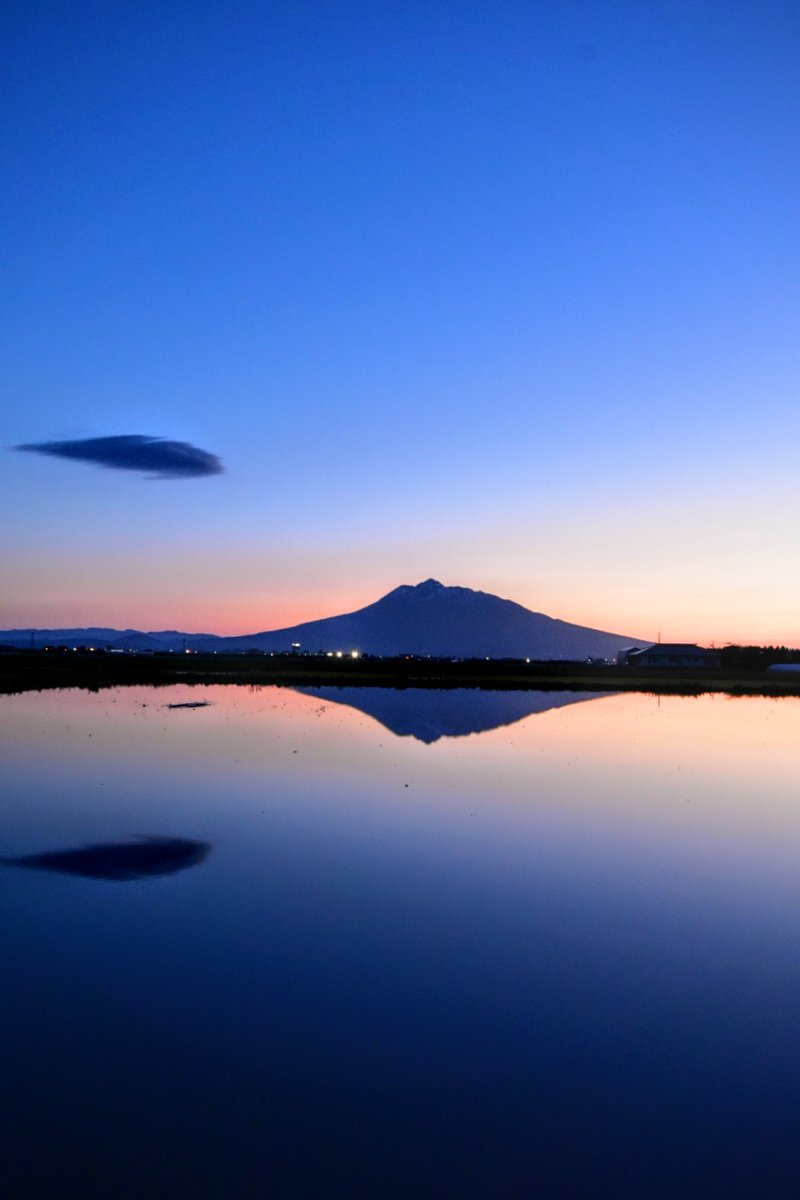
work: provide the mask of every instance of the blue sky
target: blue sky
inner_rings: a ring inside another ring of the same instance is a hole
[[[3,20],[4,181],[1,386],[4,390],[0,625],[100,623],[240,632],[344,610],[427,576],[498,592],[540,611],[638,636],[800,642],[797,472],[800,146],[800,15],[792,3],[629,3],[249,4],[10,4]],[[10,449],[14,445],[134,434],[187,442],[221,458],[225,474],[166,481]]]

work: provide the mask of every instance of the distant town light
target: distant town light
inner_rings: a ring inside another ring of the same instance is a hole
[[[328,653],[327,651],[327,657],[331,657],[333,656],[333,652],[329,651]]]
[[[338,658],[342,658],[343,656],[343,652],[341,651],[337,651],[336,653],[336,657]]]
[[[351,652],[351,658],[356,659],[360,658],[359,657],[359,653],[356,649]]]

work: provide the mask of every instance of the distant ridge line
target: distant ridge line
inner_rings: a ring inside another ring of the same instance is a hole
[[[141,651],[182,650],[229,652],[297,650],[312,653],[362,653],[390,657],[409,653],[434,657],[564,659],[612,659],[622,650],[648,646],[652,642],[551,618],[493,594],[458,586],[446,586],[431,577],[415,585],[401,584],[376,601],[353,612],[247,635],[231,636],[176,631],[119,630],[98,626],[0,631],[0,644],[21,648],[51,644],[95,644],[100,649]]]

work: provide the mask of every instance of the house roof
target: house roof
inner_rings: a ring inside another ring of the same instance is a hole
[[[716,653],[716,651],[701,647],[697,644],[693,643],[659,643],[653,645],[648,648],[636,653],[645,654],[667,654],[671,655],[682,654],[701,654]]]

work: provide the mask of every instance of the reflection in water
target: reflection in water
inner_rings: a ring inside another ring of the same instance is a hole
[[[571,703],[576,695],[524,693],[253,689],[218,684],[202,688],[212,705],[195,713],[163,708],[201,696],[191,685],[0,696],[0,781],[3,851],[40,870],[0,870],[3,1064],[2,1193],[10,1197],[139,1200],[143,1197],[417,1200],[545,1200],[800,1196],[800,1084],[797,1013],[800,1002],[800,700],[614,696],[596,704]],[[137,831],[167,836],[132,846],[134,855],[171,857],[170,835],[185,832],[203,843],[178,843],[209,868],[129,887],[104,886]],[[514,720],[520,722],[479,737],[452,736]],[[51,871],[87,869],[91,878],[75,880]]]
[[[113,881],[130,881],[174,873],[203,862],[211,849],[207,842],[165,837],[142,837],[131,842],[95,844],[75,849],[54,851],[0,860],[7,865]]]
[[[429,745],[444,737],[461,737],[513,724],[531,715],[610,695],[606,692],[542,691],[494,691],[478,689],[428,689],[420,688],[394,689],[383,687],[295,687],[297,692],[354,708],[372,717],[398,737],[410,736]]]

